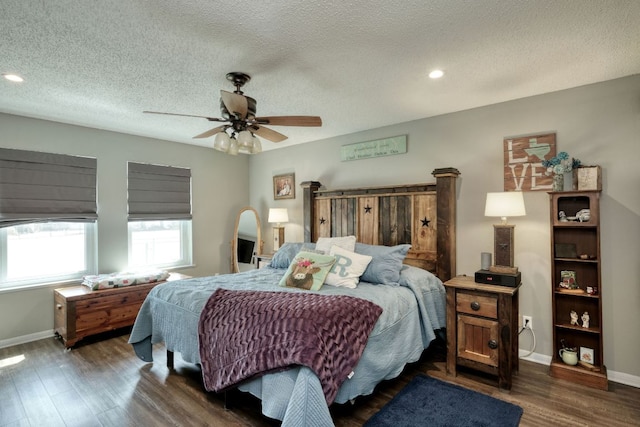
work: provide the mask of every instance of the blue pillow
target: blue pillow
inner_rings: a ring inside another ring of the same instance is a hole
[[[383,284],[395,286],[399,286],[400,272],[403,266],[403,262],[411,246],[410,244],[405,244],[394,246],[371,245],[360,243],[356,243],[354,252],[373,257],[371,261],[360,278],[360,280],[375,284]]]
[[[275,253],[269,265],[274,268],[288,269],[289,267],[300,250],[311,251],[315,250],[315,243],[289,242],[285,242]]]

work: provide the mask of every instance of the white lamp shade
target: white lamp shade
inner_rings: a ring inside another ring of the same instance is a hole
[[[262,152],[262,147],[261,142],[258,138],[254,136],[253,141],[253,148],[252,153],[256,154]]]
[[[227,152],[229,149],[230,144],[230,140],[229,135],[225,132],[220,132],[216,134],[214,141],[214,149],[218,150],[219,151]]]
[[[286,208],[270,208],[269,210],[268,221],[270,223],[283,223],[288,222],[288,212]]]
[[[253,136],[250,132],[245,130],[238,133],[237,139],[238,143],[240,149],[245,149],[248,151],[252,150],[253,144]]]
[[[250,154],[252,154],[251,148],[238,144],[239,148],[238,149],[239,153]]]
[[[230,138],[230,144],[228,152],[231,155],[237,155],[239,150],[238,144],[235,138]]]
[[[485,216],[494,217],[501,217],[503,218],[517,216],[522,216],[526,215],[525,207],[522,192],[518,191],[512,192],[493,192],[487,193],[485,209]]]

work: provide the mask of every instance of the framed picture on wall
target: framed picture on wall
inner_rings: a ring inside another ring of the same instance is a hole
[[[273,181],[274,197],[275,200],[286,199],[291,199],[295,198],[295,174],[291,173],[292,174],[287,174],[277,175],[273,177]]]

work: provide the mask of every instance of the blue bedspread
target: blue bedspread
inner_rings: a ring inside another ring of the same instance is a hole
[[[422,352],[435,337],[435,331],[445,327],[445,291],[441,281],[427,271],[405,265],[401,272],[400,286],[375,285],[361,282],[356,289],[340,288],[325,285],[316,293],[354,296],[368,300],[382,307],[383,312],[370,335],[368,343],[352,377],[344,382],[338,391],[335,402],[344,403],[358,396],[370,394],[380,381],[398,376],[406,363],[418,360]],[[198,319],[205,304],[216,288],[281,291],[286,292],[311,292],[281,287],[277,285],[285,270],[268,267],[237,274],[223,275],[169,282],[155,287],[142,305],[129,339],[140,359],[152,362],[152,343],[163,342],[168,350],[180,353],[184,361],[200,364],[198,342]],[[262,400],[262,412],[267,416],[281,420],[283,426],[333,426],[320,381],[311,370],[305,367],[293,367],[284,371],[265,375],[243,383],[237,388],[251,393]]]

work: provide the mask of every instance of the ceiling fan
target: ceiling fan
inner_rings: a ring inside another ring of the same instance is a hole
[[[323,125],[319,116],[270,116],[256,117],[256,100],[243,94],[240,88],[252,78],[243,72],[231,72],[226,75],[227,80],[231,81],[236,88],[234,92],[221,90],[220,107],[222,118],[184,114],[150,111],[142,111],[146,113],[203,118],[213,122],[227,122],[193,137],[196,138],[205,138],[215,135],[214,145],[215,149],[233,154],[240,152],[255,153],[262,151],[261,143],[256,135],[273,142],[280,142],[288,138],[284,135],[264,126],[296,126],[315,127]]]

